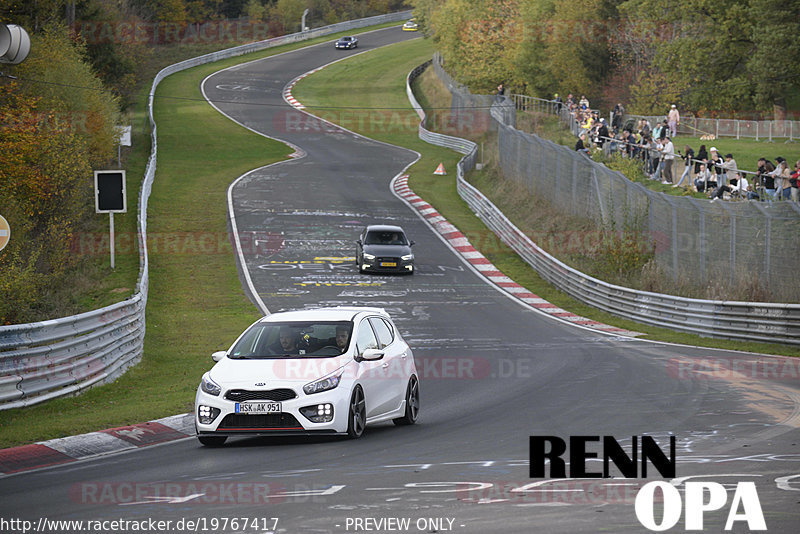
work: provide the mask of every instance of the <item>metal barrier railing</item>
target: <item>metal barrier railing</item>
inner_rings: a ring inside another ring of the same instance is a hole
[[[788,120],[774,120],[766,121],[731,119],[702,118],[694,117],[682,117],[676,133],[695,137],[706,136],[720,137],[753,138],[757,141],[763,139],[770,141],[774,139],[786,139],[793,141],[800,139],[800,121]],[[623,124],[632,120],[637,121],[643,118],[649,121],[652,126],[666,119],[667,115],[653,116],[627,114],[623,115]]]
[[[156,171],[157,155],[157,127],[153,113],[153,99],[159,83],[169,75],[192,67],[273,47],[349,30],[390,22],[399,22],[412,16],[410,10],[341,23],[231,48],[170,65],[159,72],[153,82],[148,103],[148,117],[151,128],[151,152],[140,191],[138,209],[140,271],[135,294],[131,298],[104,308],[78,315],[41,322],[0,327],[0,410],[28,406],[57,397],[74,394],[91,386],[112,381],[141,359],[145,333],[145,312],[149,283],[147,244],[147,205]]]
[[[456,175],[458,193],[483,222],[506,244],[514,250],[545,279],[559,289],[580,301],[621,317],[643,323],[698,334],[702,336],[800,345],[800,304],[757,303],[694,299],[636,290],[610,284],[571,268],[536,245],[479,191],[463,179],[465,174],[474,168],[477,146],[469,140],[463,140],[459,152],[467,155],[458,162]],[[457,146],[452,137],[428,131],[420,123],[420,137],[427,142],[440,146]],[[428,64],[413,69],[407,79],[407,93],[412,105],[424,122],[424,114],[411,89],[411,84]],[[505,104],[501,102],[492,106],[492,117],[496,120],[505,114],[494,109]],[[444,72],[443,82],[450,87],[457,87]],[[515,130],[500,121],[496,126],[501,130]],[[434,59],[434,67],[437,75],[443,71]],[[470,94],[463,94],[459,98],[468,99]],[[557,148],[570,152],[565,147]]]

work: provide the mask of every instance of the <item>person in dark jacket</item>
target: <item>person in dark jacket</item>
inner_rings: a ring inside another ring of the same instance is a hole
[[[581,133],[577,142],[576,143],[575,150],[579,152],[582,152],[588,155],[590,150],[586,147],[585,143],[586,135],[585,133]]]
[[[625,111],[623,105],[619,102],[613,109],[612,127],[616,132],[622,127],[622,123],[623,117]]]
[[[726,185],[725,180],[725,175],[723,172],[724,159],[719,154],[715,147],[711,147],[710,151],[710,155],[708,160],[709,170],[711,170],[714,178],[714,186],[719,187]]]
[[[694,171],[695,174],[699,173],[700,169],[701,162],[708,159],[708,154],[706,150],[706,146],[704,144],[700,146],[698,152],[695,158]]]
[[[691,170],[695,154],[693,150],[689,145],[685,145],[684,151],[683,155],[679,153],[685,164],[684,170],[679,181],[672,187],[677,187],[681,185],[686,177],[689,176],[688,186],[692,184]]]
[[[597,144],[601,149],[609,136],[609,131],[605,119],[600,119],[600,127],[598,128],[597,135],[598,139]]]
[[[758,185],[760,189],[763,189],[767,196],[767,199],[775,199],[776,195],[775,177],[774,176],[775,165],[769,160],[763,157],[758,160]]]

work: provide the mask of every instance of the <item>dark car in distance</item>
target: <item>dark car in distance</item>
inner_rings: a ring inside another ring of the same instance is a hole
[[[339,39],[335,42],[335,49],[353,49],[357,48],[358,44],[358,38],[350,36],[346,36]]]
[[[408,239],[403,229],[399,226],[385,225],[371,225],[366,227],[357,240],[356,261],[360,272],[402,273],[413,274],[415,268],[414,263],[414,256],[411,249],[414,242]]]

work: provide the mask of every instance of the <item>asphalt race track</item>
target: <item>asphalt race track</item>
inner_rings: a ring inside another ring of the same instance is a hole
[[[307,156],[257,170],[237,181],[231,192],[237,229],[244,243],[244,264],[259,297],[270,311],[326,305],[365,305],[386,307],[415,352],[421,377],[422,412],[417,426],[370,426],[361,440],[280,438],[231,439],[223,449],[204,448],[194,438],[0,479],[0,515],[35,521],[46,519],[172,521],[169,531],[322,533],[327,532],[647,532],[637,519],[633,502],[642,480],[617,478],[559,482],[555,493],[529,476],[529,435],[575,436],[584,435],[613,436],[626,446],[632,436],[651,435],[665,448],[670,434],[677,437],[677,477],[724,483],[729,488],[727,505],[704,516],[707,531],[722,532],[736,483],[754,481],[770,532],[800,531],[800,383],[797,362],[782,358],[658,344],[601,334],[556,322],[525,307],[485,283],[428,228],[419,216],[390,192],[389,182],[417,157],[415,153],[367,140],[348,132],[313,127],[282,100],[282,89],[294,77],[341,57],[417,36],[391,28],[359,36],[359,50],[338,52],[328,43],[241,65],[208,77],[202,89],[221,111],[245,126],[299,147]],[[352,261],[355,240],[363,226],[377,221],[402,225],[415,243],[418,271],[413,277],[361,275]],[[732,531],[747,532],[747,522],[737,521]],[[602,462],[588,463],[589,471],[602,471]],[[671,531],[684,532],[684,517]],[[185,520],[202,520],[189,529]],[[651,467],[650,479],[661,479]]]

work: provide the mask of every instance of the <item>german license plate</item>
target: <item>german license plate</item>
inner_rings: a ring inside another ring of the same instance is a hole
[[[396,267],[398,263],[394,262],[382,262],[381,261],[380,266],[385,267]]]
[[[235,413],[242,414],[264,414],[281,413],[282,409],[280,402],[246,402],[242,403],[235,403]]]

